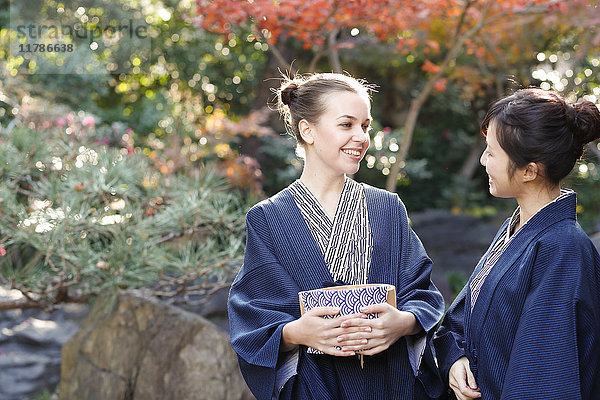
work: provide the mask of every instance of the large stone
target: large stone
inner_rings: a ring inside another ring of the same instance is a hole
[[[450,281],[452,274],[465,281],[489,246],[501,222],[486,221],[469,215],[457,215],[447,211],[437,210],[428,211],[411,215],[412,227],[419,236],[428,254],[433,261],[432,279],[442,293],[448,304],[452,301],[457,290],[461,288],[451,287]]]
[[[61,348],[68,339],[79,330],[79,322],[87,312],[87,307],[82,305],[64,305],[60,310],[50,313],[34,309],[20,310],[20,309],[0,311],[0,400],[20,400],[34,396],[45,390],[54,390],[59,381],[60,375],[60,361]],[[5,300],[11,299],[16,300],[22,297],[20,292],[0,287],[0,299]]]
[[[62,400],[166,400],[179,399],[194,400],[199,399],[222,400],[252,399],[239,371],[237,360],[226,335],[215,325],[202,317],[154,300],[131,294],[114,299],[102,298],[97,301],[79,332],[63,347],[62,354],[61,377],[59,394]]]

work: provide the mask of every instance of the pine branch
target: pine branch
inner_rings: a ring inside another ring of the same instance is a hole
[[[167,299],[193,299],[199,296],[207,296],[230,282],[234,272],[231,266],[241,264],[241,250],[244,233],[244,209],[236,198],[227,192],[227,187],[210,167],[205,167],[192,178],[182,174],[164,175],[141,155],[122,153],[117,149],[99,147],[89,143],[86,135],[65,135],[62,129],[39,131],[18,125],[12,132],[3,132],[3,139],[0,143],[0,178],[8,184],[0,186],[0,248],[6,254],[0,254],[0,285],[20,291],[21,298],[0,299],[0,310],[19,308],[55,309],[63,303],[88,301],[102,290],[131,290],[145,286],[157,296]],[[60,161],[61,167],[55,168],[56,159]]]

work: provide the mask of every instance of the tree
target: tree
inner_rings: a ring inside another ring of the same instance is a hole
[[[225,0],[209,1],[197,0],[196,17],[192,20],[196,26],[212,32],[227,33],[242,26],[254,33],[256,39],[269,44],[269,50],[276,58],[282,70],[291,71],[293,63],[282,55],[280,47],[285,38],[292,37],[298,40],[304,49],[312,52],[313,56],[307,70],[312,71],[321,57],[327,55],[333,71],[342,72],[339,56],[339,49],[353,46],[355,41],[344,30],[358,27],[373,28],[373,33],[383,39],[389,35],[385,23],[391,20],[396,28],[408,27],[408,20],[415,15],[416,7],[407,1],[389,1],[385,0],[369,1],[364,0],[352,1],[329,0],[303,1],[296,0],[280,2],[269,0],[256,0],[245,2]]]
[[[200,301],[215,291],[228,285],[241,260],[243,241],[245,204],[231,192],[223,178],[208,166],[196,169],[193,174],[163,173],[151,159],[132,147],[125,138],[134,134],[128,127],[114,126],[112,133],[106,126],[95,126],[95,116],[79,112],[48,119],[48,104],[36,108],[36,100],[29,97],[29,102],[19,110],[19,121],[0,130],[0,285],[21,291],[23,298],[0,300],[0,309],[41,307],[52,309],[66,302],[86,302],[99,293],[144,287],[147,294],[172,301]],[[118,144],[108,148],[104,143],[107,138],[114,138]]]
[[[423,58],[422,68],[425,75],[425,82],[414,94],[404,123],[402,142],[388,177],[387,190],[395,190],[399,172],[408,154],[419,113],[424,103],[435,90],[444,90],[447,80],[461,63],[471,63],[473,59],[482,58],[495,50],[500,38],[512,40],[511,54],[524,54],[528,47],[527,30],[536,27],[551,33],[558,26],[582,23],[581,17],[588,22],[595,11],[594,2],[582,0],[563,2],[552,0],[435,0],[424,2],[398,1],[347,1],[325,0],[308,2],[292,1],[255,0],[246,2],[226,0],[196,0],[197,12],[196,25],[209,31],[225,33],[241,27],[253,31],[257,40],[269,43],[269,49],[279,62],[281,68],[291,71],[291,63],[282,56],[280,49],[284,38],[293,37],[314,54],[307,70],[312,71],[317,60],[327,53],[332,70],[340,72],[339,51],[357,45],[360,41],[374,43],[395,43],[395,48],[404,55]],[[352,36],[358,31],[365,31],[366,38]]]
[[[127,73],[111,72],[113,57],[99,54],[95,62],[104,74],[81,73],[64,68],[61,74],[49,74],[37,64],[9,50],[17,43],[18,35],[9,17],[7,0],[0,0],[7,5],[4,10],[0,7],[0,94],[15,101],[14,105],[1,105],[0,122],[14,111],[21,98],[42,97],[94,115],[98,126],[126,125],[137,133],[128,137],[130,147],[138,147],[165,173],[179,172],[183,169],[192,170],[207,162],[213,162],[227,172],[231,185],[253,195],[261,193],[264,178],[255,160],[240,151],[241,144],[247,137],[271,134],[270,130],[258,124],[264,117],[262,112],[251,112],[249,94],[260,81],[266,49],[244,46],[246,34],[225,37],[194,29],[185,18],[188,8],[183,2],[172,0],[151,0],[149,7],[123,0],[115,1],[101,0],[90,2],[40,0],[31,5],[20,3],[11,3],[12,17],[33,13],[33,20],[48,26],[69,25],[79,18],[88,20],[81,24],[84,29],[107,28],[114,20],[127,21],[131,18],[146,21],[152,34],[151,57],[140,62],[130,41],[124,39],[117,50]],[[70,64],[85,69],[90,59],[73,56]],[[38,53],[38,62],[53,55]],[[19,96],[11,96],[9,91],[19,91]],[[45,10],[42,14],[36,7]]]

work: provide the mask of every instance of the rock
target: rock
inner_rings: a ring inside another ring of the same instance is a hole
[[[50,314],[37,309],[21,310],[8,310],[0,312],[0,372],[0,400],[21,400],[35,395],[46,389],[53,390],[60,380],[61,347],[79,328],[78,322],[87,312],[87,306],[79,305],[64,305],[61,309]],[[0,298],[17,298],[22,295],[17,290],[10,290],[0,287]]]
[[[421,240],[429,256],[433,261],[432,279],[443,295],[447,303],[451,302],[456,291],[461,288],[452,288],[449,277],[453,274],[465,279],[469,276],[481,257],[486,251],[500,226],[500,224],[490,222],[468,215],[454,214],[448,211],[436,210],[431,210],[411,215],[411,221],[412,227]]]
[[[111,299],[107,297],[98,299],[81,329],[63,348],[62,355],[60,390],[60,400],[125,400],[184,399],[189,400],[212,399],[252,399],[239,370],[236,356],[232,349],[227,336],[217,326],[200,316],[155,300],[133,294]]]
[[[225,332],[229,332],[229,323],[227,313],[227,304],[230,286],[227,286],[218,290],[209,297],[208,298],[202,297],[195,298],[195,300],[201,299],[202,301],[196,304],[190,304],[182,303],[176,305],[184,310],[201,316],[211,321]]]

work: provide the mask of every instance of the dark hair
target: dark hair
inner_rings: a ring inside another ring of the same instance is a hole
[[[545,175],[549,183],[557,184],[570,173],[578,159],[582,156],[585,144],[600,138],[600,112],[593,102],[585,101],[575,104],[568,102],[557,93],[536,88],[520,89],[508,97],[500,99],[491,106],[482,123],[482,133],[486,135],[491,121],[495,123],[498,142],[510,159],[509,169],[512,175],[517,168],[525,167],[530,162],[542,163]]]
[[[297,143],[301,145],[305,143],[299,133],[298,123],[303,119],[311,123],[316,123],[325,111],[325,105],[324,96],[336,91],[349,91],[364,96],[368,103],[370,103],[369,93],[374,87],[365,82],[346,75],[334,73],[320,73],[304,77],[298,76],[292,79],[285,79],[277,93],[277,107],[284,119],[287,132],[296,139]]]

